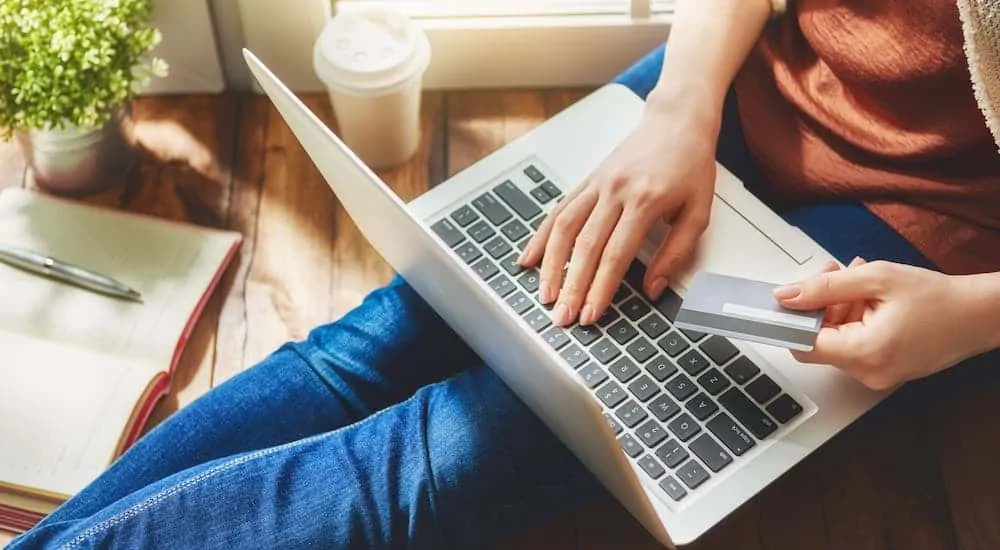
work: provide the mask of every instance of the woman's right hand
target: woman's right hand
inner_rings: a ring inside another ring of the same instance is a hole
[[[604,313],[653,224],[660,219],[671,225],[671,229],[647,268],[643,291],[655,300],[667,286],[670,275],[689,256],[709,222],[716,173],[715,154],[721,113],[712,109],[700,109],[688,102],[676,103],[659,101],[647,103],[646,112],[638,127],[609,155],[589,177],[570,192],[548,216],[521,256],[523,266],[541,265],[539,296],[543,303],[556,302],[552,317],[556,325],[567,326],[578,318],[582,325],[592,324]],[[568,260],[569,266],[563,282],[563,269]]]

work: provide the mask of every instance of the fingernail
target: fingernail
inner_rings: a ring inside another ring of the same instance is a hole
[[[539,301],[544,305],[545,305],[552,301],[551,291],[547,280],[543,279],[539,283]]]
[[[525,250],[521,252],[517,260],[518,264],[523,266],[527,256],[527,247]]]
[[[801,285],[797,284],[793,284],[789,285],[785,285],[775,288],[773,292],[776,298],[785,300],[795,298],[801,294]]]
[[[657,277],[653,282],[650,287],[650,297],[654,300],[658,299],[666,287],[668,283],[667,279],[663,277]]]
[[[596,317],[594,308],[591,304],[586,304],[583,308],[581,313],[580,320],[580,324],[585,326],[592,325],[596,321]]]
[[[556,325],[563,326],[569,323],[569,311],[568,307],[564,304],[558,304],[553,312],[553,321]]]

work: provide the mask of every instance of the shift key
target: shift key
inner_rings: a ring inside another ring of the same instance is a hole
[[[719,403],[758,439],[763,439],[778,429],[776,423],[772,420],[740,390],[734,387],[721,394],[718,398]]]
[[[511,181],[507,180],[494,188],[494,192],[525,221],[530,221],[541,213],[541,208]]]

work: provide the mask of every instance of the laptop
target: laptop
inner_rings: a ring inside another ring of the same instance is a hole
[[[641,120],[644,103],[628,89],[614,83],[598,89],[533,130],[406,204],[285,86],[256,56],[243,50],[249,68],[366,239],[444,319],[656,539],[669,548],[692,542],[881,400],[887,394],[870,391],[830,366],[798,364],[786,349],[678,329],[672,325],[692,275],[700,269],[773,282],[787,282],[819,271],[833,256],[750,194],[738,180],[720,164],[710,222],[687,272],[671,279],[671,288],[654,303],[640,293],[644,266],[669,227],[654,227],[607,312],[594,326],[553,327],[548,310],[537,301],[538,272],[519,268],[514,259],[547,213],[573,185],[583,180]]]

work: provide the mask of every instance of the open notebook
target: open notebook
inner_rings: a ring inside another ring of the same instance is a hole
[[[0,243],[30,248],[112,277],[143,293],[143,304],[111,298],[0,264],[0,527],[22,532],[94,479],[136,439],[156,402],[167,392],[171,375],[195,321],[238,246],[241,235],[86,205],[19,188],[0,191]]]

